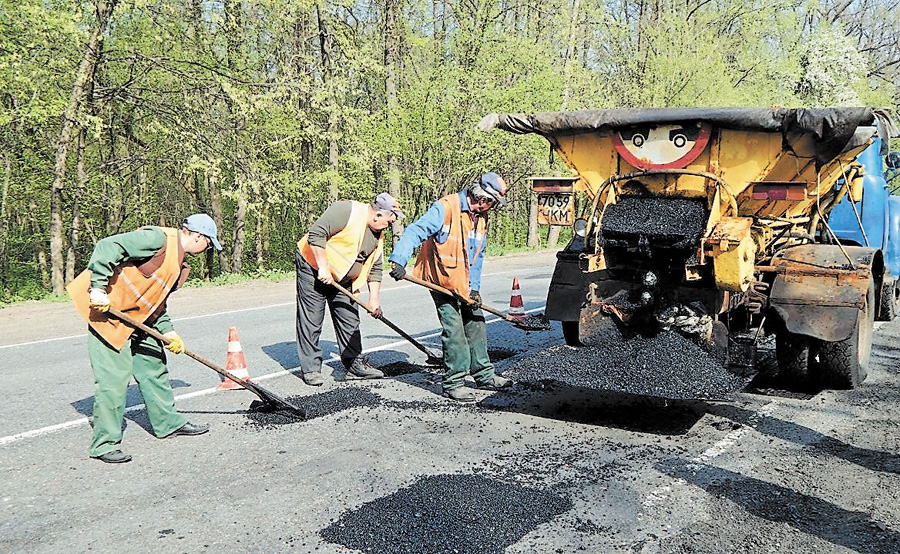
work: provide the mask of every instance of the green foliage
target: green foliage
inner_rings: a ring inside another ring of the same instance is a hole
[[[334,197],[366,200],[399,181],[401,202],[410,218],[418,217],[435,199],[461,188],[484,171],[499,171],[512,185],[509,207],[493,219],[492,251],[511,251],[524,246],[528,219],[528,176],[567,173],[541,137],[479,132],[474,126],[488,113],[641,106],[738,106],[860,104],[887,106],[897,103],[896,68],[900,67],[900,17],[888,5],[824,0],[611,1],[575,2],[373,2],[270,0],[199,2],[188,0],[132,0],[119,3],[108,28],[88,100],[76,116],[78,125],[70,145],[63,201],[64,251],[72,246],[75,270],[82,268],[96,239],[147,224],[177,225],[187,213],[206,211],[218,220],[224,253],[194,261],[196,278],[212,283],[268,271],[292,271],[296,241]],[[39,298],[46,289],[50,219],[49,195],[62,114],[68,103],[88,32],[95,26],[93,3],[73,0],[0,0],[0,179],[9,181],[0,235],[0,287],[2,298]],[[83,173],[79,174],[77,144],[83,136]]]

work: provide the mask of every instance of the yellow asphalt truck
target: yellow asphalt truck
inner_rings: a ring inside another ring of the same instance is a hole
[[[752,367],[760,340],[773,337],[779,373],[797,387],[854,388],[866,377],[874,320],[894,285],[880,248],[845,245],[828,226],[828,212],[846,196],[858,202],[865,170],[855,158],[874,142],[884,144],[896,132],[886,110],[867,108],[785,109],[742,108],[663,108],[593,110],[531,114],[488,114],[478,126],[484,131],[497,128],[517,134],[534,133],[542,135],[571,170],[571,177],[532,178],[543,222],[574,225],[574,238],[559,254],[547,297],[546,316],[561,323],[567,344],[591,346],[613,326],[647,335],[673,329],[718,356],[726,365]]]

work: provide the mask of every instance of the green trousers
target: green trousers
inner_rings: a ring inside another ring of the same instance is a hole
[[[165,437],[187,423],[187,419],[176,411],[174,396],[171,386],[162,343],[144,333],[135,333],[119,352],[113,349],[91,328],[88,337],[88,350],[94,377],[93,438],[89,453],[94,458],[119,448],[123,435],[122,427],[128,386],[133,376],[139,387],[153,431],[159,437]]]
[[[485,319],[481,310],[473,310],[458,299],[436,292],[431,292],[442,328],[442,340],[445,370],[442,386],[445,392],[462,386],[466,375],[471,374],[478,385],[490,382],[494,376],[494,367],[490,360],[487,352]]]

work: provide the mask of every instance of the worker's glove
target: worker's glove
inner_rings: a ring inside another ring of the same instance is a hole
[[[389,274],[392,278],[398,281],[403,279],[406,274],[405,267],[395,262],[392,262],[392,268]]]
[[[90,288],[89,305],[92,310],[103,313],[108,312],[110,305],[110,300],[105,290],[98,288]]]
[[[183,339],[174,331],[162,335],[170,341],[165,345],[165,348],[175,354],[180,354],[184,353],[185,349],[185,345]]]
[[[471,290],[469,296],[471,303],[470,305],[473,310],[481,308],[482,302],[482,298],[479,291],[475,290]]]

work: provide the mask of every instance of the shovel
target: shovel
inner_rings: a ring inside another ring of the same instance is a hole
[[[348,297],[356,304],[364,308],[367,312],[383,322],[392,329],[428,356],[425,364],[439,366],[443,364],[443,357],[435,354],[384,316],[375,316],[374,311],[372,310],[356,296],[347,289],[335,282],[331,284],[339,291]]]
[[[545,318],[541,317],[514,317],[482,304],[480,307],[485,311],[497,316],[519,328],[526,331],[546,330],[550,328],[549,324]],[[475,307],[475,302],[458,294],[438,285],[422,280],[407,273],[403,275],[403,279],[443,294],[457,298],[471,307]]]
[[[292,404],[281,397],[257,384],[234,377],[226,370],[198,355],[185,349],[184,354],[192,358],[228,379],[258,396],[263,401],[263,407],[259,411],[266,411],[265,407],[277,405],[294,413],[304,420],[308,416],[304,409]],[[134,328],[142,331],[168,345],[170,340],[157,331],[133,319],[111,306],[107,312]]]

